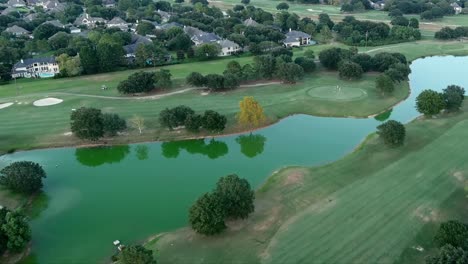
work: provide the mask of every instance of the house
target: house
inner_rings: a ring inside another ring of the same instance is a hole
[[[16,8],[12,7],[8,7],[2,11],[1,14],[2,15],[7,15],[14,12],[19,14],[18,10]]]
[[[215,43],[221,40],[221,38],[220,37],[213,33],[208,33],[193,27],[188,26],[184,26],[184,31],[191,39],[195,44],[197,46],[198,46],[202,44]]]
[[[65,10],[65,5],[55,0],[49,0],[51,1],[42,2],[38,3],[38,5],[43,7],[43,9],[47,12],[53,13],[57,12],[61,12]]]
[[[30,35],[30,32],[27,30],[23,28],[16,25],[14,25],[12,26],[7,28],[4,32],[6,32],[12,34],[16,36],[21,36]]]
[[[59,20],[49,20],[51,21],[47,21],[42,24],[49,24],[59,28],[65,28],[65,24],[64,26]]]
[[[386,1],[382,0],[375,2],[373,2],[369,0],[371,7],[375,9],[376,10],[383,10],[385,7],[385,2]]]
[[[167,30],[174,27],[178,27],[183,28],[183,25],[176,22],[171,22],[169,23],[161,24],[156,26],[156,29],[163,30]]]
[[[118,28],[122,31],[127,32],[129,28],[129,23],[126,22],[126,21],[119,17],[114,17],[113,19],[108,22],[107,23],[107,28]]]
[[[22,0],[10,0],[7,2],[7,6],[17,8],[21,7],[25,7],[26,5],[26,3]]]
[[[305,45],[315,44],[315,42],[311,40],[311,35],[308,34],[301,31],[292,30],[290,29],[288,33],[285,34],[287,39],[283,40],[283,44],[287,47],[297,47]]]
[[[153,44],[152,40],[146,37],[136,34],[132,34],[132,38],[130,44],[123,46],[123,50],[124,49],[126,54],[125,55],[126,58],[135,58],[135,55],[138,45],[142,44],[143,45],[151,45]]]
[[[455,13],[456,14],[460,14],[462,11],[462,7],[457,3],[455,2],[449,5],[453,8],[453,9]]]
[[[24,17],[24,19],[26,22],[30,22],[37,18],[38,14],[36,13],[32,13]]]
[[[171,16],[168,12],[163,11],[159,10],[158,9],[155,13],[159,14],[161,18],[161,22],[164,23],[168,22]]]
[[[91,28],[94,27],[99,24],[105,24],[107,21],[105,19],[98,17],[92,17],[87,14],[88,13],[83,13],[75,20],[74,25],[79,26],[86,26]]]
[[[70,33],[73,34],[79,34],[81,31],[81,29],[76,27],[70,27]]]
[[[229,40],[221,40],[217,42],[221,47],[221,51],[219,55],[220,56],[227,56],[235,54],[243,50],[242,49],[237,43]]]
[[[17,78],[24,77],[29,78],[33,77],[35,78],[39,78],[52,77],[59,73],[59,66],[54,57],[44,57],[42,58],[37,58],[23,59],[19,62],[14,65],[12,71],[12,77]]]
[[[114,0],[103,0],[102,3],[103,6],[107,8],[111,8],[115,7],[115,3],[116,4]]]
[[[255,27],[260,25],[260,24],[251,18],[245,20],[244,19],[243,24],[248,27],[250,26]]]

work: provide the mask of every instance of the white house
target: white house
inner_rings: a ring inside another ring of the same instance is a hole
[[[197,28],[188,26],[184,26],[183,30],[191,39],[194,43],[196,47],[197,46],[204,44],[212,43],[216,43],[221,40],[221,38],[215,34],[211,33],[205,32]]]
[[[107,23],[107,27],[110,28],[118,28],[125,32],[128,31],[129,27],[129,23],[128,23],[121,18],[119,17],[114,17],[113,19],[108,22]]]
[[[456,14],[460,14],[462,11],[462,7],[457,3],[455,2],[449,5],[453,8],[453,9],[455,13]]]
[[[55,57],[45,57],[41,58],[37,58],[23,59],[19,62],[14,65],[13,68],[12,77],[17,78],[24,77],[29,78],[33,77],[38,78],[45,78],[54,76],[60,72],[58,63],[56,62]]]
[[[315,44],[315,42],[311,40],[311,35],[308,34],[301,31],[292,30],[290,29],[288,33],[285,34],[286,38],[283,42],[286,47],[297,47],[305,45]]]
[[[14,26],[9,27],[4,31],[11,34],[18,36],[30,35],[30,32],[27,30],[23,28],[16,25],[12,25]]]
[[[227,56],[235,54],[243,50],[242,49],[237,43],[236,43],[232,41],[225,39],[226,40],[221,40],[216,42],[221,46],[221,51],[219,55],[220,56]]]
[[[74,23],[77,27],[78,26],[84,25],[91,28],[94,27],[96,27],[97,24],[105,24],[107,21],[105,19],[98,17],[92,17],[88,15],[90,14],[84,13],[77,18],[76,19]]]
[[[11,7],[17,8],[21,7],[25,7],[26,5],[26,3],[22,0],[9,0],[7,3],[8,6]]]

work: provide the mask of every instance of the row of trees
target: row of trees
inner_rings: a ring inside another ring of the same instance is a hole
[[[338,39],[349,45],[366,46],[380,45],[408,41],[418,40],[421,38],[421,34],[419,30],[416,26],[420,24],[414,21],[410,25],[410,22],[403,18],[396,20],[391,20],[394,24],[391,28],[386,24],[381,22],[363,21],[358,20],[351,16],[347,16],[340,22],[333,27],[333,30],[338,34]]]
[[[104,136],[115,136],[119,132],[124,130],[127,128],[126,121],[117,114],[106,113],[102,113],[100,109],[82,107],[72,112],[71,117],[71,130],[73,134],[79,138],[84,139],[91,140],[95,141]]]
[[[443,27],[443,28],[435,33],[435,38],[445,40],[454,39],[464,37],[468,37],[468,27],[457,27],[453,29],[449,27]]]
[[[31,230],[27,219],[21,212],[17,211],[11,211],[4,207],[0,209],[0,256],[7,250],[14,253],[20,252],[25,249],[31,239]]]
[[[434,2],[427,0],[418,1],[416,0],[398,0],[396,1],[392,1],[386,2],[385,6],[385,10],[390,11],[389,14],[420,14],[421,19],[425,19],[428,20],[440,18],[446,15],[451,15],[455,13],[454,9],[449,5],[453,2],[447,0],[437,1],[439,2]]]
[[[181,126],[185,127],[188,131],[193,132],[198,132],[202,128],[209,131],[214,132],[220,132],[224,130],[226,125],[227,121],[226,117],[213,110],[206,110],[203,115],[196,114],[194,110],[189,107],[181,105],[170,109],[167,108],[159,113],[159,121],[162,127],[166,127],[172,130],[177,127]]]
[[[439,228],[436,233],[434,239],[435,244],[438,248],[437,254],[430,256],[426,259],[426,264],[453,263],[464,264],[468,263],[468,226],[461,222],[453,220],[441,223]]]
[[[193,229],[198,233],[206,235],[212,235],[220,233],[226,228],[225,219],[246,219],[248,215],[254,211],[254,201],[255,197],[254,192],[246,179],[242,179],[235,175],[228,175],[219,179],[214,190],[201,196],[189,210],[189,222]]]
[[[154,72],[147,72],[141,71],[131,74],[127,79],[122,81],[118,84],[117,88],[120,93],[127,94],[146,93],[151,91],[155,89],[164,89],[172,87],[171,75],[170,70],[162,69]]]
[[[416,100],[416,107],[418,111],[426,116],[430,116],[439,114],[443,109],[450,112],[458,111],[463,103],[465,91],[462,87],[455,85],[450,85],[441,93],[431,90],[425,90],[419,94]]]

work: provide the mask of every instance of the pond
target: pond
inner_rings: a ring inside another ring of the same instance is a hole
[[[451,83],[468,87],[468,79],[464,75],[468,65],[468,57],[431,57],[414,61],[411,66],[410,84],[412,92],[409,98],[389,112],[375,118],[363,119],[328,118],[297,115],[287,118],[274,125],[251,134],[212,139],[159,143],[138,144],[105,148],[83,149],[68,148],[20,152],[0,158],[0,167],[18,160],[31,160],[42,164],[48,175],[44,188],[47,198],[43,210],[31,221],[33,232],[33,244],[32,251],[34,263],[95,263],[108,261],[115,249],[112,243],[116,238],[127,244],[140,242],[152,234],[174,230],[187,225],[187,210],[199,195],[212,189],[220,176],[235,173],[249,180],[252,185],[257,187],[276,170],[287,165],[319,165],[339,159],[356,147],[382,121],[389,118],[407,122],[419,116],[414,108],[416,96],[424,89],[441,90]]]

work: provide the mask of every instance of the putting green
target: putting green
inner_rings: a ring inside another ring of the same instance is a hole
[[[363,99],[367,97],[367,93],[363,90],[359,88],[330,86],[324,86],[322,87],[314,88],[307,90],[307,94],[312,97],[325,100],[340,101],[350,101],[359,100]]]

